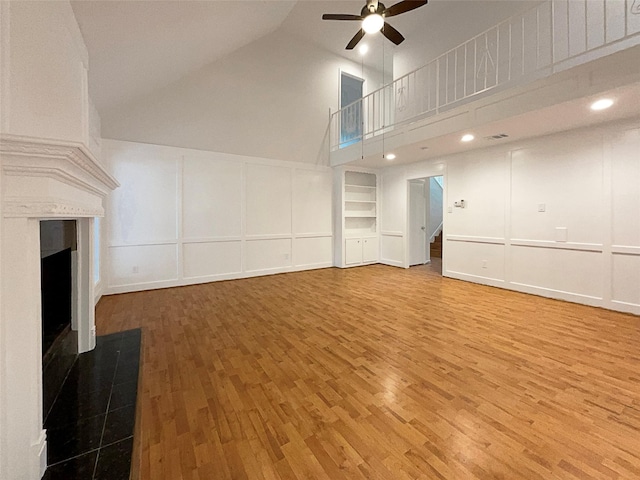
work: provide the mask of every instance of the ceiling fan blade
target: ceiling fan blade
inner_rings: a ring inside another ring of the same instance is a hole
[[[428,3],[428,0],[405,0],[391,6],[391,7],[384,9],[383,16],[387,17],[391,17],[397,15],[416,9]]]
[[[399,31],[386,22],[385,22],[381,31],[385,37],[391,41],[396,45],[398,45],[404,41],[404,37],[401,35]]]
[[[355,21],[362,20],[362,16],[358,15],[346,14],[323,14],[322,19],[325,20],[346,20]]]
[[[346,48],[348,50],[352,50],[363,37],[364,37],[365,33],[363,29],[360,29],[354,36],[351,40],[347,45]]]

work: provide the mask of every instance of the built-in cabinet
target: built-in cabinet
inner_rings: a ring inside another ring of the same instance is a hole
[[[378,187],[376,174],[368,171],[357,170],[338,170],[336,174],[336,194],[337,198],[336,207],[336,266],[345,267],[374,263],[379,260],[378,212]]]
[[[355,265],[365,263],[377,262],[378,258],[378,239],[373,237],[367,238],[345,238],[345,265]]]

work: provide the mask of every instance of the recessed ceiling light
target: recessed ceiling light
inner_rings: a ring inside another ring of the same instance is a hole
[[[598,111],[606,109],[612,106],[614,102],[610,99],[601,99],[591,104],[590,108],[594,111]]]
[[[369,48],[367,44],[362,44],[359,48],[359,52],[362,56],[366,55],[366,54],[369,50]]]
[[[469,142],[475,139],[475,136],[471,134],[466,134],[462,136],[461,141],[464,142]]]
[[[392,153],[388,153],[390,154],[387,154],[385,158],[390,161],[394,160],[396,157],[396,155]]]

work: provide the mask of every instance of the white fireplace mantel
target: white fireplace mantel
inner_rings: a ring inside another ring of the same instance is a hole
[[[93,264],[93,218],[104,215],[103,201],[107,194],[119,185],[83,144],[71,142],[1,134],[0,147],[2,228],[0,247],[1,251],[0,356],[0,479],[28,480],[40,478],[46,466],[46,432],[43,428],[40,273],[40,220],[55,218],[76,219],[78,235],[76,281],[77,289],[74,310],[77,314],[78,344],[80,353],[95,347]]]
[[[3,216],[8,217],[86,217],[103,216],[102,198],[119,185],[83,144],[3,134],[0,138],[0,153],[2,157],[2,167],[6,189],[3,193]],[[78,201],[78,195],[81,191],[84,201]]]

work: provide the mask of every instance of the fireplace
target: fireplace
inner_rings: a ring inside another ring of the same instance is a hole
[[[104,215],[103,199],[118,184],[84,145],[78,143],[5,134],[0,134],[1,198],[0,248],[2,277],[0,311],[0,395],[0,478],[31,479],[40,478],[46,469],[47,453],[47,435],[44,424],[50,389],[42,381],[51,377],[49,367],[43,364],[57,344],[70,348],[73,355],[93,349],[95,345],[93,258],[93,219]],[[73,233],[63,234],[64,242],[49,251],[40,229],[54,226],[56,221],[59,230],[72,229]],[[64,272],[50,278],[49,267],[65,265]],[[42,293],[42,286],[50,283],[54,293]]]
[[[42,342],[43,400],[43,417],[46,423],[47,416],[78,354],[77,327],[73,318],[73,303],[77,295],[74,291],[77,263],[77,236],[75,220],[45,220],[40,222],[40,258]]]
[[[42,344],[43,356],[47,353],[61,333],[71,327],[72,307],[72,284],[73,280],[72,263],[72,257],[76,252],[76,222],[72,220],[49,220],[40,222],[41,283],[42,326],[43,338]]]

